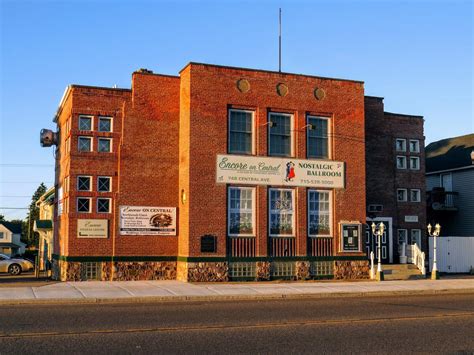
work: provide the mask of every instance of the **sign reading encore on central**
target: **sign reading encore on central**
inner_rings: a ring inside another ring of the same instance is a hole
[[[344,162],[322,160],[305,160],[289,158],[258,157],[250,156],[222,155],[217,155],[216,179],[217,183],[236,184],[269,185],[278,185],[333,188],[344,188]]]
[[[120,206],[120,235],[161,235],[176,236],[176,207],[159,207],[137,206]]]

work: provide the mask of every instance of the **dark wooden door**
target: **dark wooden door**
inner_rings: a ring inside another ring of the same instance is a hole
[[[391,226],[389,220],[378,220],[373,222],[377,225],[380,223],[384,223],[385,227],[384,233],[381,237],[381,245],[382,263],[389,263],[389,233]],[[370,252],[373,251],[375,258],[375,262],[376,264],[378,259],[377,248],[377,236],[372,234],[371,226],[372,222],[367,222],[365,230],[365,245],[367,256],[370,260]]]

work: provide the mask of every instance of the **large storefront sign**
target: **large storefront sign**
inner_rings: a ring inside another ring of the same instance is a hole
[[[176,207],[160,207],[138,206],[120,206],[120,235],[163,235],[176,236]]]
[[[236,184],[267,185],[316,187],[327,188],[344,188],[344,162],[321,160],[306,160],[287,158],[278,158],[230,155],[217,155],[216,178],[217,183]]]
[[[77,230],[77,234],[78,238],[108,238],[108,219],[78,219]]]

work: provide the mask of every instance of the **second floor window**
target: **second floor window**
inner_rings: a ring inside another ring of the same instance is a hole
[[[77,190],[80,191],[91,191],[91,177],[89,176],[78,176],[77,179]]]
[[[78,137],[78,150],[81,152],[88,152],[92,151],[92,137]]]
[[[112,118],[110,117],[99,117],[98,126],[98,130],[101,132],[112,132]]]
[[[77,198],[77,212],[86,213],[90,213],[91,211],[91,199],[89,198]]]
[[[253,116],[254,116],[252,111],[236,110],[233,109],[229,111],[229,153],[252,154],[253,152]]]
[[[400,138],[396,139],[396,151],[401,152],[405,152],[406,150],[406,139],[403,139]]]
[[[98,151],[101,152],[111,152],[111,139],[107,138],[99,138],[98,141]]]
[[[420,151],[420,147],[419,140],[410,140],[409,143],[410,148],[410,152],[415,153],[419,153]]]
[[[397,169],[406,169],[407,167],[407,161],[405,156],[397,156],[396,159]]]
[[[329,159],[329,150],[328,127],[328,119],[319,117],[308,116],[307,121],[307,154],[308,158],[316,158]]]
[[[421,196],[420,189],[411,189],[410,192],[410,201],[413,202],[420,202],[421,200]]]
[[[269,155],[278,156],[292,156],[293,153],[292,148],[292,136],[293,116],[289,114],[275,113],[269,113],[269,123],[268,127],[269,137]]]
[[[406,202],[407,200],[407,189],[397,189],[397,201],[402,202]]]
[[[0,239],[4,239],[4,232],[0,232]]]
[[[110,192],[111,190],[111,177],[104,177],[100,176],[97,181],[98,185],[98,191],[101,192]]]
[[[410,157],[410,169],[413,170],[419,170],[420,168],[420,161],[419,157]]]

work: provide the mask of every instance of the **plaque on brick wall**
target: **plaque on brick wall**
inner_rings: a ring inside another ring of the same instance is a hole
[[[361,223],[340,223],[341,243],[341,251],[346,252],[359,252],[360,250]]]
[[[205,235],[201,237],[201,253],[215,253],[217,248],[217,242],[216,244],[217,239],[216,236],[210,235]]]

